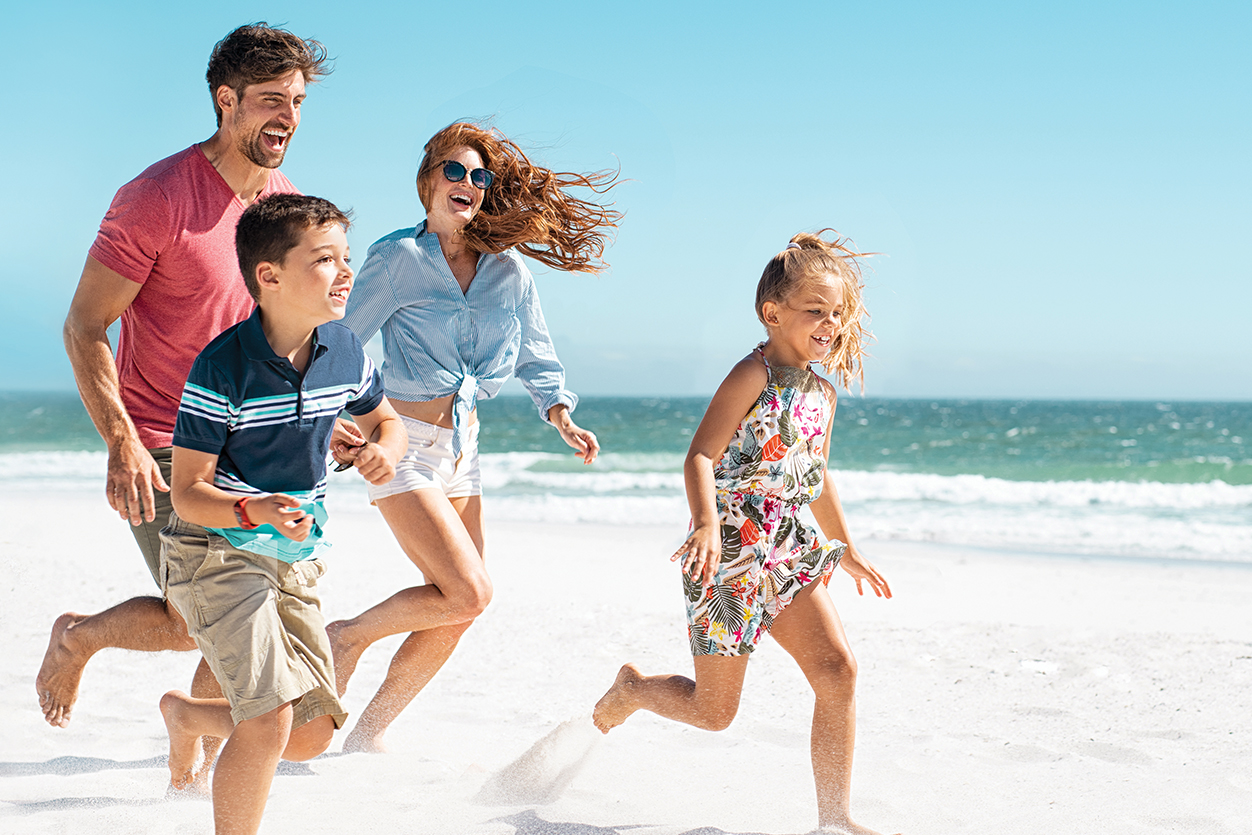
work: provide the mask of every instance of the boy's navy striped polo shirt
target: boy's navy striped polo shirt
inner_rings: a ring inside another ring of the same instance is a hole
[[[329,442],[340,410],[359,416],[375,410],[384,398],[381,378],[353,332],[335,321],[315,328],[311,356],[302,376],[287,359],[276,356],[262,329],[259,306],[248,319],[222,332],[196,358],[187,381],[177,415],[173,445],[219,456],[214,484],[228,493],[243,496],[281,492],[310,501],[321,501],[325,495]]]

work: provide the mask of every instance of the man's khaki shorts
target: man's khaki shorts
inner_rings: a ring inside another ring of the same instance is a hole
[[[162,591],[187,622],[188,633],[197,643],[230,704],[234,723],[258,717],[293,701],[293,729],[321,715],[330,715],[339,729],[348,716],[337,698],[331,649],[316,590],[316,582],[325,570],[318,558],[289,563],[236,548],[228,540],[171,514],[166,528],[161,531],[161,563]]]

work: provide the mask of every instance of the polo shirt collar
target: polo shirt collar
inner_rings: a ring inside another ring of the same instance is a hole
[[[249,360],[263,362],[280,360],[272,348],[265,335],[261,321],[261,308],[257,305],[250,316],[240,324],[238,332],[241,348]],[[319,358],[328,351],[326,330],[328,326],[324,324],[314,328],[312,359]]]

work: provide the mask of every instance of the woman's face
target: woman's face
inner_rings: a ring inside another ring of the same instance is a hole
[[[464,228],[477,213],[483,203],[484,191],[474,186],[468,173],[458,182],[449,182],[443,171],[444,163],[448,161],[460,162],[468,172],[486,166],[476,150],[465,146],[458,148],[436,163],[430,174],[431,182],[431,199],[427,210],[428,226],[440,231]]]

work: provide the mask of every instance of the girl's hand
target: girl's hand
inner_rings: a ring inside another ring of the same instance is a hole
[[[863,555],[850,543],[838,564],[855,580],[858,593],[863,595],[862,581],[867,581],[877,596],[889,599],[893,596],[886,580]]]
[[[377,443],[369,443],[353,450],[353,463],[367,482],[376,486],[384,484],[391,480],[395,475],[395,463],[390,457],[385,449]]]
[[[562,438],[569,446],[576,450],[576,454],[588,465],[594,461],[598,454],[600,447],[595,434],[576,425],[569,416],[568,408],[563,403],[549,409],[549,420],[556,427]]]
[[[720,530],[716,526],[696,527],[676,552],[670,558],[673,563],[686,555],[683,561],[683,570],[693,579],[699,579],[704,586],[710,584],[716,575],[720,562],[720,553],[721,547]]]
[[[294,541],[304,541],[311,531],[314,520],[312,516],[299,509],[300,502],[293,497],[283,494],[271,494],[266,496],[248,499],[245,508],[248,519],[256,525],[269,524],[278,530],[281,534]]]

